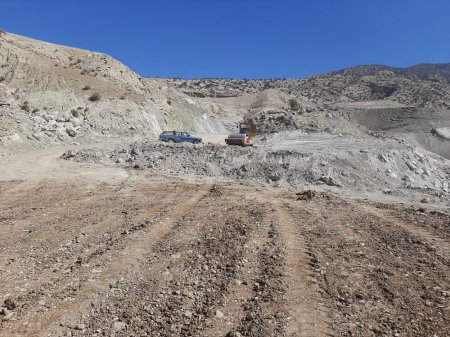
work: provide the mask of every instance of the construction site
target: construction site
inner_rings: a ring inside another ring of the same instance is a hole
[[[0,336],[228,336],[305,336],[407,336],[446,337],[450,328],[450,90],[449,67],[420,66],[403,69],[375,66],[359,67],[299,80],[158,79],[141,77],[116,60],[104,54],[51,44],[4,32],[0,38]]]

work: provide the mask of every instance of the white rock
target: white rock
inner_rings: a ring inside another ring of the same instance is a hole
[[[15,313],[13,312],[11,312],[9,313],[2,318],[3,321],[7,321],[11,319],[14,315]]]
[[[113,326],[113,330],[116,331],[120,331],[124,329],[125,329],[125,328],[127,324],[125,322],[117,321],[115,322],[114,322]]]

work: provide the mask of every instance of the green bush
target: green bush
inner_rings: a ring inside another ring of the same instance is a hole
[[[290,99],[289,99],[288,103],[291,109],[295,111],[300,109],[301,106],[300,105],[298,101],[294,98]]]

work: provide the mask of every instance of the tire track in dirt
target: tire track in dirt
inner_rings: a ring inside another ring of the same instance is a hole
[[[140,230],[149,225],[143,218],[129,219],[128,203],[130,198],[121,196],[117,197],[104,197],[104,194],[115,195],[118,189],[106,189],[99,187],[94,194],[82,192],[74,193],[68,192],[74,190],[73,186],[58,186],[67,199],[61,204],[51,196],[49,200],[51,206],[42,210],[38,207],[33,207],[36,211],[27,211],[20,215],[23,221],[41,224],[33,227],[32,233],[28,234],[29,225],[17,225],[20,233],[16,238],[14,244],[18,248],[22,248],[27,253],[19,255],[16,249],[14,264],[7,266],[13,270],[18,268],[23,276],[17,274],[9,288],[23,286],[30,288],[29,282],[33,281],[32,294],[39,293],[39,289],[48,288],[55,288],[55,282],[48,283],[45,274],[52,268],[52,278],[58,276],[57,284],[64,283],[64,279],[71,278],[71,271],[81,272],[80,267],[97,260],[113,247],[120,246],[128,235]],[[147,212],[152,215],[176,197],[175,192],[171,198],[161,199],[159,204],[151,203],[144,203],[148,207]],[[28,193],[27,210],[31,205],[39,206],[34,199],[45,199],[40,194]],[[67,213],[75,213],[78,207],[82,207],[81,215],[77,217],[67,217]],[[39,249],[33,247],[39,245],[45,247]],[[167,190],[168,197],[172,192]],[[70,211],[65,210],[70,205]]]
[[[328,312],[325,300],[321,295],[322,291],[315,277],[313,269],[316,259],[302,233],[305,228],[312,225],[312,218],[305,218],[305,213],[300,214],[285,200],[278,198],[273,204],[276,209],[276,220],[280,227],[281,236],[286,249],[285,263],[286,301],[286,309],[288,317],[285,328],[285,335],[291,337],[311,337],[328,336],[333,335],[330,324],[330,313]]]
[[[77,310],[86,305],[90,298],[98,293],[107,289],[107,285],[125,271],[131,269],[138,263],[140,258],[162,237],[172,229],[176,221],[203,197],[208,192],[208,186],[204,185],[196,190],[193,185],[189,184],[169,193],[160,200],[156,205],[145,212],[149,217],[153,217],[153,222],[142,223],[131,227],[120,233],[114,238],[110,238],[108,246],[99,249],[84,257],[83,264],[87,263],[106,257],[104,263],[95,263],[107,266],[93,278],[88,278],[77,286],[71,294],[75,301],[55,303],[49,311],[39,314],[38,319],[34,317],[31,324],[26,329],[28,333],[18,332],[17,336],[32,336],[43,335],[42,331],[49,327],[66,312],[77,308]],[[62,279],[71,278],[71,275],[57,281],[62,287],[52,285],[53,290],[44,285],[44,293],[50,291],[52,298],[62,298],[67,290]],[[166,214],[170,214],[170,218],[166,218],[161,226],[159,220]],[[76,262],[73,270],[80,270]],[[27,314],[23,319],[27,321]],[[111,263],[107,261],[115,261]]]
[[[261,248],[265,246],[269,240],[269,225],[265,220],[256,222],[255,227],[248,236],[248,240],[244,247],[242,263],[238,268],[234,282],[231,283],[227,289],[223,300],[224,306],[216,308],[225,315],[225,319],[217,317],[213,317],[210,326],[202,332],[202,336],[224,336],[239,332],[241,328],[241,322],[245,320],[246,313],[245,308],[252,299],[255,285],[255,280],[258,280],[258,268],[259,260],[258,255],[260,254]],[[247,199],[246,194],[241,197]],[[255,199],[251,201],[255,204]]]
[[[405,221],[385,210],[365,204],[359,204],[361,211],[369,214],[385,222],[405,230],[415,237],[422,241],[434,249],[438,255],[448,259],[450,258],[450,244],[449,240],[441,237],[436,233],[430,231],[425,228],[419,226]]]
[[[377,336],[381,335],[398,336],[429,336],[435,334],[439,336],[445,331],[448,318],[448,292],[443,289],[448,289],[449,261],[438,254],[428,244],[424,244],[405,229],[365,210],[356,202],[320,193],[312,194],[310,200],[301,199],[297,204],[297,211],[301,214],[306,213],[316,218],[314,225],[306,227],[304,232],[314,258],[314,268],[330,310],[333,314],[333,333],[345,336]],[[409,214],[410,209],[399,210],[399,217],[405,213]]]
[[[120,295],[120,304],[115,304],[115,298],[105,298],[89,320],[85,322],[87,329],[84,334],[103,329],[103,333],[110,334],[111,325],[110,316],[118,315],[125,328],[118,335],[127,335],[132,334],[158,336],[202,336],[214,329],[217,310],[228,307],[226,296],[245,260],[244,247],[255,228],[260,216],[260,206],[248,208],[240,203],[241,198],[232,191],[223,192],[223,197],[214,195],[218,192],[213,188],[208,196],[188,212],[172,231],[156,245],[154,252],[144,264],[145,268],[138,274],[121,282],[119,292],[123,289],[127,289],[127,294]],[[229,315],[228,309],[224,309],[223,321],[228,321]],[[82,336],[83,332],[72,331],[75,336]]]
[[[268,221],[267,214],[264,220],[269,229],[266,241],[260,249],[257,256],[257,270],[255,279],[253,281],[253,291],[252,296],[244,306],[245,314],[241,321],[239,331],[241,331],[243,336],[253,337],[260,336],[282,336],[285,317],[283,313],[284,305],[283,301],[285,289],[283,282],[284,253],[280,241],[280,236],[278,228],[272,221]]]
[[[170,204],[164,204],[156,215],[156,219],[160,219],[164,213],[167,217],[164,221],[162,226],[158,224],[150,227],[147,232],[139,233],[133,238],[128,238],[132,241],[121,253],[122,256],[115,260],[105,271],[100,274],[100,277],[93,282],[89,283],[78,297],[81,298],[81,302],[86,302],[94,294],[98,295],[107,290],[110,283],[122,275],[128,270],[132,270],[138,266],[140,262],[158,241],[172,231],[182,217],[208,194],[211,185],[206,184],[193,189],[192,186],[184,187],[176,192],[182,198],[168,198],[165,200],[170,200]],[[56,319],[53,317],[49,317],[48,321],[51,323]],[[66,311],[75,305],[71,304],[69,308],[65,308]],[[81,311],[78,307],[76,311]],[[59,317],[63,316],[58,314]]]

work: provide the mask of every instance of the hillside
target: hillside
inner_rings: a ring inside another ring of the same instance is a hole
[[[279,90],[287,94],[310,100],[318,104],[333,104],[347,102],[378,100],[387,100],[408,106],[423,107],[450,108],[450,64],[424,64],[406,68],[394,68],[382,65],[371,65],[349,68],[327,74],[323,74],[304,79],[237,80],[225,79],[208,79],[188,80],[180,79],[168,80],[174,85],[185,93],[194,97],[211,97],[215,98],[234,97],[263,91],[269,89]]]
[[[215,110],[230,114],[237,111],[256,120],[261,132],[272,133],[287,130],[304,129],[312,131],[326,131],[336,134],[340,133],[365,134],[372,131],[404,134],[411,142],[450,159],[450,149],[446,135],[450,129],[450,84],[449,80],[450,64],[423,64],[407,68],[394,68],[382,65],[359,66],[303,79],[240,80],[222,79],[200,79],[196,80],[174,79],[165,81],[185,93],[212,106]],[[292,99],[297,102],[296,106],[291,106]]]
[[[159,79],[142,77],[108,55],[69,47],[60,46],[7,33],[0,36],[0,143],[4,146],[45,146],[63,143],[81,143],[122,137],[134,139],[143,137],[153,139],[164,129],[183,129],[191,132],[221,134],[233,131],[237,122],[246,116],[258,122],[259,134],[266,134],[299,129],[307,131],[366,135],[370,132],[387,132],[404,134],[412,142],[450,159],[447,136],[450,125],[450,64],[424,64],[406,68],[394,68],[382,65],[359,66],[303,79],[238,80],[224,79]]]
[[[62,142],[85,141],[123,136],[127,137],[144,136],[154,137],[166,128],[179,128],[200,132],[217,132],[225,130],[220,122],[212,119],[187,96],[156,80],[144,79],[116,60],[104,54],[56,45],[7,33],[0,36],[0,143],[4,145],[22,143],[58,144]]]

